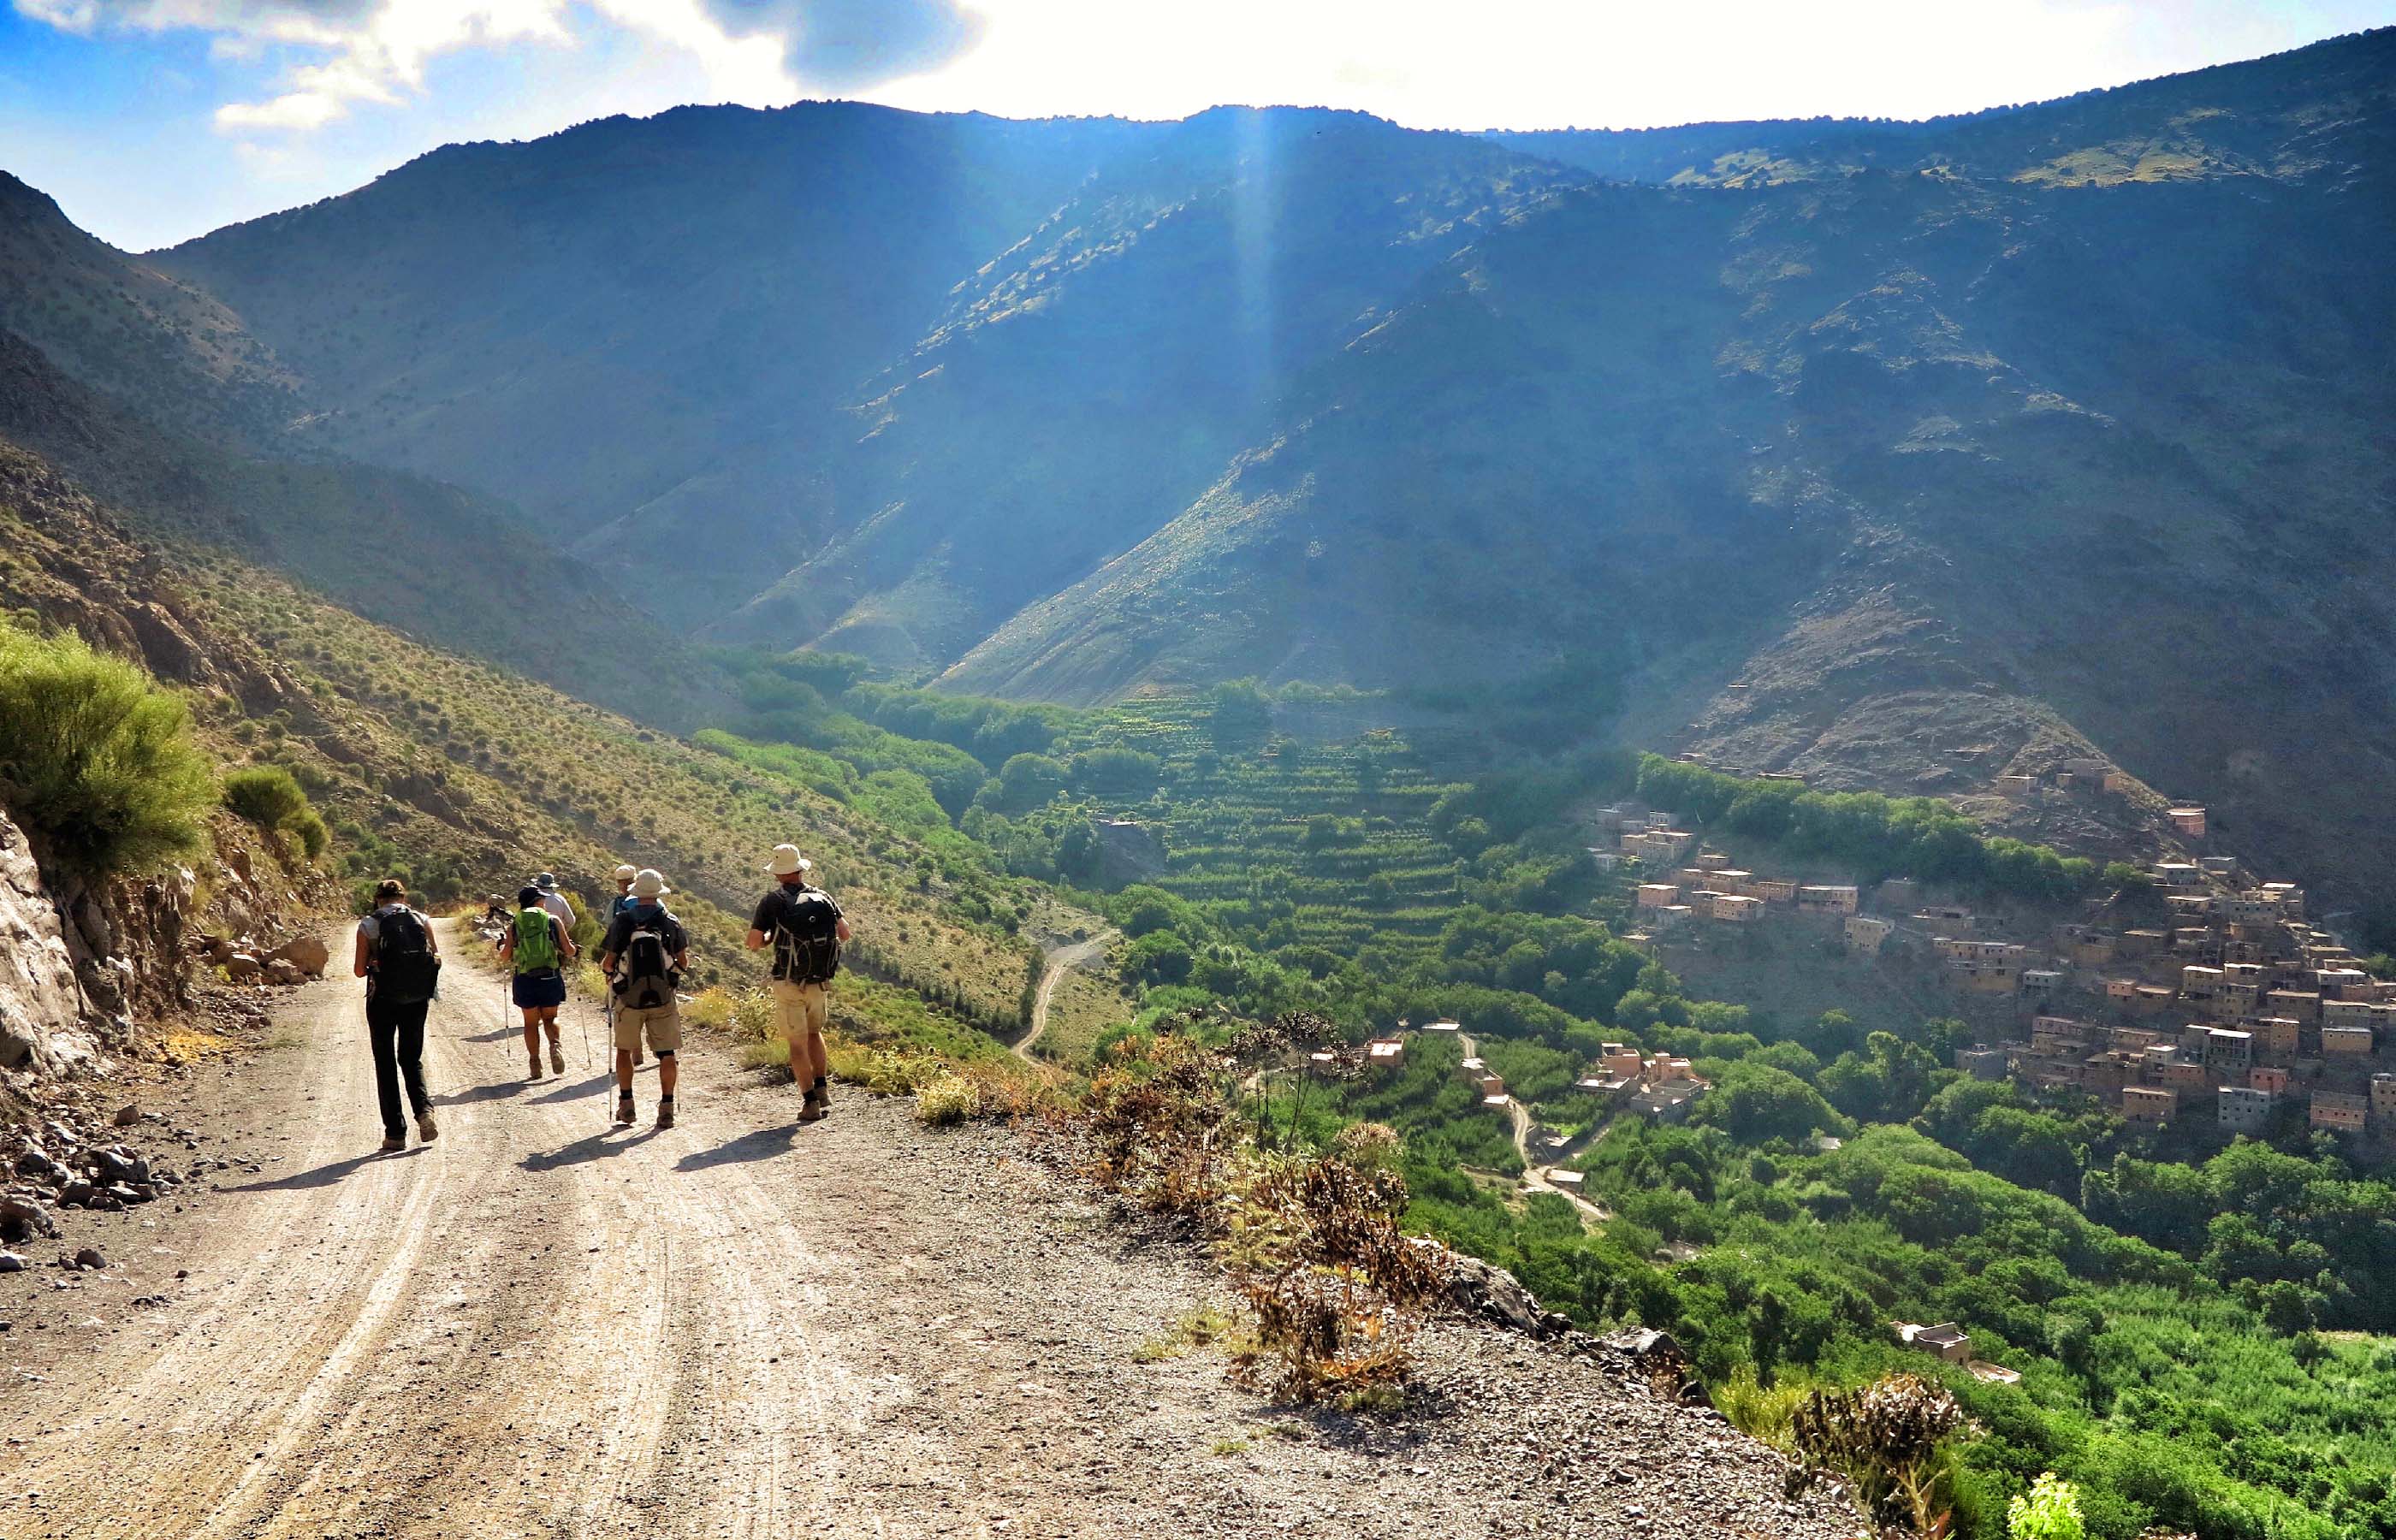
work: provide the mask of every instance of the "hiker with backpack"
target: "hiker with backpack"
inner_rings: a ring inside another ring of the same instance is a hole
[[[406,1123],[402,1116],[401,1081],[416,1119],[420,1143],[431,1143],[439,1134],[425,1087],[421,1061],[426,1017],[437,987],[441,960],[430,920],[408,906],[404,883],[393,877],[378,884],[374,909],[358,923],[353,958],[353,974],[366,981],[366,1016],[376,1073],[378,1098],[385,1136],[379,1149],[388,1153],[405,1148]]]
[[[528,1079],[541,1079],[540,1033],[546,1028],[552,1072],[563,1074],[566,1065],[557,1014],[566,996],[563,964],[579,955],[567,924],[543,905],[539,888],[528,884],[518,893],[518,909],[499,944],[499,957],[512,969],[512,1000],[523,1014],[525,1042],[529,1062]]]
[[[616,911],[604,942],[599,966],[609,977],[614,1004],[615,1072],[619,1093],[615,1121],[620,1126],[634,1122],[633,1077],[636,1052],[645,1041],[659,1061],[659,1105],[655,1126],[661,1131],[674,1126],[680,1027],[677,989],[687,964],[687,930],[661,901],[669,891],[658,870],[644,868],[631,880],[629,904]]]
[[[618,864],[613,874],[619,893],[611,903],[607,917],[607,926],[612,930],[615,919],[635,904],[632,889],[638,873],[632,864]],[[632,1053],[633,1065],[636,1069],[644,1060],[643,1045],[636,1035]],[[613,1003],[611,1000],[610,1006],[612,1019]]]
[[[829,1113],[828,1061],[822,1035],[828,1016],[828,988],[837,970],[841,944],[850,938],[850,928],[835,900],[806,880],[813,864],[793,844],[777,845],[768,869],[778,883],[757,905],[745,943],[752,951],[773,945],[771,985],[779,1022],[790,1047],[790,1064],[795,1082],[805,1088],[800,1121],[814,1122]]]

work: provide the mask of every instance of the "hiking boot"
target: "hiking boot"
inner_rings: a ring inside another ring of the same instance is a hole
[[[566,1068],[566,1057],[559,1042],[552,1040],[550,1049],[550,1062],[552,1072],[561,1075],[565,1072]]]
[[[628,1126],[634,1122],[636,1115],[633,1099],[628,1095],[619,1098],[615,1117],[616,1122],[620,1125]]]
[[[398,1135],[392,1135],[384,1138],[379,1147],[379,1152],[396,1152],[405,1149],[405,1137]]]
[[[829,1109],[828,1093],[823,1081],[817,1081],[805,1093],[799,1122],[811,1122],[827,1116]]]
[[[669,1130],[675,1125],[675,1108],[672,1099],[661,1100],[655,1127],[660,1131]]]
[[[537,1082],[542,1078],[541,1061],[538,1050],[533,1050],[528,1056],[528,1079]]]
[[[420,1143],[430,1143],[438,1138],[439,1133],[433,1112],[428,1109],[418,1116],[417,1123]]]

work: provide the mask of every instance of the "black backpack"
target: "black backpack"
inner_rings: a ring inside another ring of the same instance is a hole
[[[613,989],[623,1004],[637,1009],[656,1009],[672,1002],[678,979],[672,969],[672,957],[664,930],[670,917],[661,908],[653,919],[632,921]]]
[[[789,896],[776,927],[777,978],[797,983],[828,983],[835,976],[839,964],[840,946],[837,931],[841,912],[828,895],[809,887]]]
[[[442,961],[432,949],[424,923],[412,910],[400,907],[379,916],[372,971],[374,998],[387,1004],[413,1004],[432,1001],[436,991]]]

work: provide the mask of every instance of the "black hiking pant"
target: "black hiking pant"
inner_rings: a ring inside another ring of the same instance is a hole
[[[429,1002],[386,1003],[369,996],[365,1007],[377,1079],[377,1089],[382,1122],[387,1137],[403,1138],[406,1131],[400,1093],[400,1078],[404,1073],[408,1104],[419,1118],[431,1108],[420,1064]]]

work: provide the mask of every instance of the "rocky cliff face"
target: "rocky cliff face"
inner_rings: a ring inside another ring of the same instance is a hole
[[[100,1046],[59,915],[21,830],[0,814],[0,1069],[30,1068],[40,1073],[63,1073],[98,1057]]]
[[[136,1017],[153,1017],[190,1004],[182,940],[194,892],[193,873],[181,868],[153,880],[60,890],[47,883],[23,832],[0,814],[0,1069],[68,1076],[89,1069],[131,1040]]]

